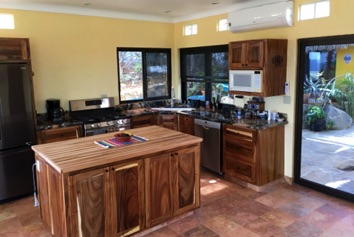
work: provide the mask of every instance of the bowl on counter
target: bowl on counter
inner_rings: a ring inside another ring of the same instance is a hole
[[[117,133],[113,136],[115,137],[117,141],[122,142],[126,142],[130,141],[130,140],[132,136],[132,134],[128,132],[121,132]]]

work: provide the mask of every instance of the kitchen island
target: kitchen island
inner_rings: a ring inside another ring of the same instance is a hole
[[[200,162],[200,148],[201,138],[157,126],[150,126],[128,130],[139,138],[146,138],[131,144],[107,148],[95,143],[113,138],[114,132],[101,135],[33,146],[36,158],[37,176],[41,220],[51,231],[52,235],[60,237],[93,236],[125,236],[145,230],[200,207],[200,186],[199,182]]]

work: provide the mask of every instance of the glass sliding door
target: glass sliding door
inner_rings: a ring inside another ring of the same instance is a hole
[[[303,39],[298,40],[298,63],[297,86],[296,121],[295,142],[295,182],[300,184],[334,196],[349,200],[354,200],[354,127],[353,123],[354,113],[354,35],[339,36]]]

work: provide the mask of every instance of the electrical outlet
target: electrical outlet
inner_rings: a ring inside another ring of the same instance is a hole
[[[291,97],[289,96],[284,96],[283,99],[283,103],[286,104],[291,104]]]

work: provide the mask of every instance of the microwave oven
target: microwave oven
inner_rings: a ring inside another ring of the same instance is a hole
[[[229,73],[229,90],[233,91],[252,92],[256,92],[261,93],[262,91],[262,70],[230,70]]]

